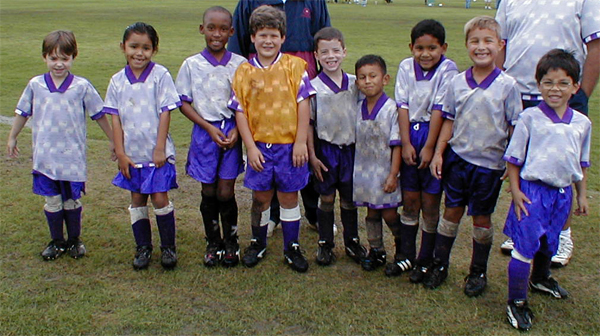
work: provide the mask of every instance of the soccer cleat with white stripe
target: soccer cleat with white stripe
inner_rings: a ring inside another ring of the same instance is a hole
[[[385,276],[397,276],[405,272],[412,270],[413,266],[413,262],[409,259],[401,255],[396,255],[393,262],[386,264],[385,271]]]
[[[515,328],[523,331],[527,331],[531,329],[532,325],[532,320],[534,316],[530,309],[526,300],[515,300],[509,302],[506,309],[508,323]]]
[[[570,295],[565,289],[561,287],[555,279],[551,277],[549,277],[541,281],[530,281],[529,284],[532,290],[543,293],[548,294],[558,299],[565,299]]]

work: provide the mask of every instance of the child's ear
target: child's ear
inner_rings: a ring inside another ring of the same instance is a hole
[[[203,24],[200,24],[199,26],[199,30],[200,34],[204,35],[204,29]]]
[[[233,36],[233,35],[235,31],[234,27],[232,25],[229,32],[229,37]]]
[[[390,77],[390,75],[386,73],[383,77],[383,85],[385,86],[389,83]]]
[[[448,45],[449,44],[445,43],[441,46],[442,50],[442,54],[445,54],[447,50]]]
[[[120,48],[124,53],[125,51],[125,46],[123,42],[121,42],[120,44]]]
[[[410,43],[407,45],[409,46],[409,50],[412,52],[413,45],[414,44]]]

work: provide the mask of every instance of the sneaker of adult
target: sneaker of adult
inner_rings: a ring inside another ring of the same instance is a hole
[[[539,281],[532,280],[529,283],[530,288],[534,291],[550,295],[555,298],[560,299],[564,299],[568,298],[569,294],[565,289],[561,287],[555,279],[550,276],[546,279]]]
[[[512,251],[514,248],[514,243],[511,238],[509,238],[501,244],[500,248],[502,253],[506,255],[511,255]]]
[[[560,268],[566,266],[570,261],[573,254],[574,245],[571,236],[566,236],[560,235],[559,241],[559,245],[557,253],[551,258],[551,267],[556,268]]]
[[[134,257],[133,264],[133,268],[136,270],[140,270],[145,269],[148,267],[151,260],[152,254],[152,246],[145,245],[143,246],[138,246],[136,249],[136,253]]]
[[[257,265],[264,257],[266,253],[266,246],[259,244],[257,238],[252,238],[249,246],[244,250],[244,254],[242,258],[243,264],[247,267],[253,267]]]
[[[531,329],[534,316],[532,312],[529,308],[527,300],[513,300],[508,303],[506,310],[507,315],[507,319],[510,325],[517,329],[523,331],[527,331]]]
[[[54,260],[58,258],[65,252],[66,244],[64,240],[51,240],[46,247],[40,254],[45,261]]]
[[[305,258],[298,242],[293,241],[289,243],[288,248],[284,253],[284,261],[294,270],[300,273],[304,273],[308,270],[309,266],[307,259]]]

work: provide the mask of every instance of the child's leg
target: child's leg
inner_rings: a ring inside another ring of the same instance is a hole
[[[456,207],[452,208],[446,208],[443,216],[438,225],[434,251],[434,258],[438,260],[439,264],[447,266],[449,263],[449,258],[451,250],[457,235],[460,222],[465,210],[465,207]]]
[[[431,194],[423,192],[421,193],[422,199],[422,208],[423,224],[421,234],[421,246],[417,260],[428,261],[432,260],[435,243],[436,235],[439,219],[439,211],[441,198],[441,194]]]
[[[278,191],[278,197],[281,205],[280,212],[280,216],[284,239],[284,251],[287,251],[290,244],[294,242],[298,242],[299,238],[300,218],[301,218],[300,209],[298,201],[298,192],[282,192]]]
[[[319,206],[317,211],[318,225],[319,236],[319,240],[324,242],[330,245],[330,247],[334,247],[334,232],[333,228],[335,215],[334,211],[335,193],[330,195],[321,195],[319,201]]]
[[[397,212],[397,208],[389,208],[387,209],[381,209],[381,213],[384,220],[391,232],[394,237],[396,252],[396,254],[400,254],[402,244],[401,239],[401,228],[400,217]]]
[[[220,213],[219,202],[217,196],[217,183],[210,184],[206,183],[202,183],[202,199],[200,205],[200,211],[202,215],[205,231],[206,239],[209,244],[221,244],[221,231],[219,225],[219,211]]]
[[[148,195],[131,192],[132,200],[129,209],[132,228],[137,247],[146,246],[152,246],[151,229],[148,212],[147,203]]]
[[[155,211],[156,219],[161,241],[161,248],[165,248],[167,247],[171,248],[175,247],[176,228],[175,224],[174,209],[173,204],[169,201],[168,192],[162,192],[151,194],[151,198]]]
[[[407,259],[414,262],[416,255],[416,238],[419,226],[419,213],[421,209],[421,192],[403,190],[403,209],[401,217],[400,230],[401,241],[400,250],[400,254],[396,256],[396,259]]]
[[[472,260],[470,268],[470,273],[486,273],[489,254],[493,240],[493,228],[491,220],[491,215],[478,215],[473,217],[473,245]]]
[[[64,213],[62,197],[61,195],[57,195],[53,196],[45,196],[45,200],[44,211],[47,221],[50,233],[52,240],[57,241],[64,241],[63,225],[64,217]]]
[[[347,246],[353,243],[354,239],[358,239],[358,209],[351,200],[347,200],[340,196],[340,215],[344,231],[343,236],[345,245]]]
[[[383,249],[383,237],[382,222],[381,211],[376,209],[367,208],[367,215],[365,219],[366,228],[367,234],[367,238],[369,245],[371,249]]]
[[[508,303],[514,302],[516,300],[527,300],[528,288],[528,283],[531,267],[532,259],[527,258],[521,254],[517,250],[513,250],[511,259],[508,265]]]
[[[81,232],[82,203],[79,200],[69,199],[65,201],[63,206],[64,210],[65,223],[66,225],[68,236],[68,242],[78,242]]]
[[[274,193],[274,190],[263,191],[253,190],[253,196],[251,212],[251,226],[253,239],[256,239],[258,244],[265,247],[267,243],[267,232],[270,215],[270,203]]]
[[[223,239],[226,241],[237,241],[237,233],[238,208],[234,193],[235,179],[218,179],[217,194],[218,206],[221,219],[223,234]]]

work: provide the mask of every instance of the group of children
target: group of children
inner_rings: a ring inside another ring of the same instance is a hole
[[[224,49],[233,31],[231,13],[219,6],[206,9],[200,29],[206,40],[205,50],[184,60],[175,82],[166,68],[150,61],[158,49],[158,35],[152,26],[138,22],[126,28],[121,46],[128,65],[111,78],[104,103],[90,82],[69,72],[78,50],[72,32],[54,31],[45,38],[42,51],[49,73],[32,78],[19,101],[7,147],[10,157],[19,154],[15,139],[29,117],[33,120],[33,192],[46,197],[45,211],[52,239],[41,255],[49,261],[66,252],[77,259],[87,252],[81,240],[81,194],[85,189],[85,112],[98,122],[113,146],[119,170],[112,183],[131,192],[130,217],[137,249],[133,262],[134,269],[148,268],[153,250],[147,202],[150,195],[160,235],[163,267],[170,269],[177,265],[174,209],[167,192],[177,186],[174,162],[175,149],[169,134],[170,111],[178,108],[194,124],[185,172],[202,184],[200,209],[206,233],[207,247],[203,262],[207,266],[235,266],[240,260],[237,226],[238,207],[234,195],[235,179],[245,170],[241,142],[246,146],[247,161],[244,185],[253,191],[250,219],[252,238],[240,261],[249,268],[258,264],[266,254],[271,199],[277,192],[284,243],[284,259],[294,271],[306,272],[309,265],[299,245],[300,211],[297,192],[311,182],[320,196],[317,214],[319,236],[316,263],[325,266],[334,262],[334,206],[337,189],[346,255],[369,271],[385,265],[385,275],[393,276],[408,272],[410,281],[434,290],[447,278],[451,251],[466,206],[473,221],[473,255],[464,290],[466,296],[481,296],[486,286],[487,262],[493,238],[492,216],[507,166],[513,200],[504,231],[516,243],[508,269],[509,283],[508,320],[516,329],[529,330],[533,316],[527,305],[528,280],[531,288],[561,298],[569,295],[549,276],[550,258],[557,248],[558,236],[572,206],[571,183],[576,183],[577,214],[587,214],[585,169],[589,164],[591,122],[567,105],[569,97],[578,89],[580,67],[569,52],[556,49],[541,58],[535,75],[545,102],[523,111],[515,80],[494,66],[496,55],[503,47],[498,22],[487,16],[473,18],[465,25],[465,43],[474,66],[459,74],[456,64],[444,56],[447,48],[444,27],[435,20],[422,20],[411,30],[410,57],[400,63],[395,86],[395,100],[383,92],[390,79],[384,59],[375,55],[362,56],[355,64],[355,76],[341,71],[346,49],[341,31],[331,27],[323,28],[314,36],[315,54],[322,71],[310,81],[304,60],[279,52],[287,31],[284,13],[267,5],[255,9],[250,18],[251,39],[258,54],[248,60]],[[383,242],[383,220],[394,236],[395,250],[393,260],[386,264],[386,252]],[[369,249],[360,244],[357,206],[367,207],[365,224]],[[442,190],[446,194],[444,216],[439,216]],[[420,250],[415,246],[422,216]],[[63,221],[67,226],[68,240],[63,239]],[[112,130],[105,114],[112,114]]]

